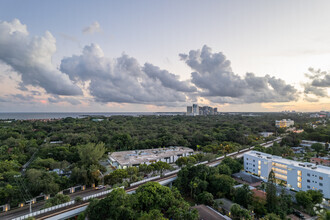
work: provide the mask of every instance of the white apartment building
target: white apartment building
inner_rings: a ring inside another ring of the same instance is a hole
[[[298,191],[316,190],[320,190],[323,194],[325,198],[330,199],[330,167],[320,165],[316,165],[311,163],[305,162],[301,162],[285,159],[281,157],[268,154],[256,151],[251,151],[244,154],[244,170],[258,176],[267,182],[270,171],[273,170],[275,174],[275,178],[282,181],[286,186],[287,188],[292,189]]]
[[[283,119],[281,120],[276,120],[275,122],[275,126],[281,128],[289,127],[294,125],[294,121],[290,119]]]

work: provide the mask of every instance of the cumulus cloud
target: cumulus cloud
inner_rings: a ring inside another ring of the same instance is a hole
[[[318,70],[311,68],[309,68],[309,73],[304,75],[310,80],[307,83],[303,84],[304,88],[305,98],[306,101],[315,102],[315,100],[318,100],[318,98],[325,97],[329,97],[328,94],[328,88],[330,88],[330,73],[329,73],[325,71],[321,71],[319,68]],[[310,97],[307,96],[310,95],[315,96],[314,98]]]
[[[77,99],[68,97],[63,98],[55,95],[53,97],[49,97],[48,100],[51,103],[56,103],[65,102],[69,103],[73,105],[77,105],[82,103]]]
[[[260,77],[252,73],[247,73],[243,78],[232,71],[230,62],[223,53],[212,53],[211,49],[205,45],[201,50],[192,50],[187,54],[179,54],[180,58],[190,67],[195,71],[191,73],[191,80],[197,87],[201,89],[200,95],[209,99],[214,102],[221,103],[250,103],[273,102],[285,102],[297,100],[297,90],[292,86],[287,84],[282,80],[268,75]]]
[[[85,83],[89,81],[89,91],[96,101],[103,102],[134,103],[162,105],[175,105],[186,101],[186,94],[182,91],[194,91],[194,87],[189,86],[186,82],[179,81],[178,77],[166,71],[160,69],[150,64],[140,65],[136,59],[124,54],[120,57],[113,59],[106,58],[101,48],[94,43],[89,46],[85,46],[81,55],[64,58],[61,63],[60,70],[65,73],[75,82]]]
[[[20,75],[22,80],[19,87],[22,91],[26,89],[25,85],[30,85],[43,88],[49,93],[60,95],[81,95],[82,91],[79,87],[72,83],[67,75],[60,72],[56,68],[52,63],[51,59],[56,50],[56,41],[50,32],[47,31],[44,36],[39,37],[39,36],[30,37],[26,25],[22,24],[18,19],[14,19],[12,22],[0,21],[0,61],[1,61],[8,65]]]
[[[83,28],[82,32],[85,34],[94,34],[92,33],[100,32],[101,31],[101,27],[99,23],[96,21],[94,22],[90,25],[84,28]]]
[[[149,63],[146,63],[143,68],[143,71],[151,78],[155,80],[159,80],[164,87],[170,88],[178,91],[187,92],[195,92],[197,91],[196,87],[189,85],[188,82],[180,81],[178,76],[172,73],[170,73],[166,70],[161,70],[160,68]]]

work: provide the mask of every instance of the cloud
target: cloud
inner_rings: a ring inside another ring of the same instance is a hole
[[[30,37],[26,25],[23,25],[18,19],[14,19],[12,22],[0,21],[0,60],[11,67],[14,70],[21,76],[22,81],[19,85],[20,90],[25,90],[27,85],[44,88],[48,93],[60,95],[81,95],[82,93],[81,89],[70,81],[69,77],[57,70],[55,66],[52,63],[51,59],[56,50],[56,41],[50,32],[46,31],[44,36],[40,37],[38,36]]]
[[[320,97],[329,97],[327,89],[330,88],[330,73],[326,72],[327,71],[322,71],[319,69],[317,70],[312,68],[308,68],[310,73],[304,75],[310,80],[307,83],[303,84],[304,88],[304,92],[306,96],[304,100],[309,101],[316,102],[314,101],[318,99],[314,97],[315,98],[308,97],[308,95],[313,95],[319,98]]]
[[[186,101],[186,94],[182,91],[194,91],[195,89],[186,82],[180,81],[177,76],[150,64],[140,65],[136,59],[124,54],[120,57],[113,59],[106,58],[101,48],[95,43],[85,47],[81,55],[64,58],[61,63],[60,70],[65,73],[75,82],[85,83],[89,82],[89,91],[96,101],[105,103],[109,102],[149,104],[175,106]]]
[[[161,70],[160,68],[149,63],[145,63],[147,64],[144,64],[143,71],[151,78],[155,80],[159,80],[163,86],[169,88],[184,92],[195,92],[197,91],[196,87],[192,86],[189,85],[188,82],[180,81],[178,76],[174,74],[170,73],[166,70]]]
[[[84,28],[83,28],[82,32],[85,34],[94,34],[92,33],[100,32],[101,31],[101,27],[99,23],[96,21],[94,22],[90,25]]]
[[[56,103],[65,102],[69,103],[73,105],[77,105],[82,103],[77,99],[68,97],[62,98],[58,96],[54,95],[56,96],[50,97],[49,96],[48,101],[51,103]]]
[[[243,78],[232,71],[230,62],[223,53],[212,53],[211,49],[205,45],[201,50],[192,50],[187,54],[179,54],[180,58],[190,67],[195,71],[191,73],[191,82],[201,89],[200,96],[207,98],[213,102],[220,103],[251,103],[274,102],[285,102],[297,100],[297,90],[292,86],[285,83],[285,81],[266,75],[262,77],[257,76],[253,73],[247,73]]]

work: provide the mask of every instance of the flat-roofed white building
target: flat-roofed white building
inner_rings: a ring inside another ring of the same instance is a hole
[[[260,178],[267,182],[270,171],[273,170],[275,174],[275,178],[282,181],[286,186],[288,188],[298,191],[316,190],[320,190],[323,194],[325,198],[330,199],[330,167],[320,165],[316,165],[311,163],[305,162],[301,162],[285,159],[281,157],[268,154],[256,151],[251,151],[244,154],[244,167],[245,171],[249,172],[255,175],[260,176]]]
[[[154,162],[162,161],[169,163],[173,163],[180,157],[192,155],[195,152],[191,149],[186,147],[177,146],[173,147],[174,146],[166,148],[148,149],[128,151],[122,151],[110,153],[108,154],[110,164],[116,168],[125,169],[131,166],[138,166],[141,164],[146,164],[148,165]]]

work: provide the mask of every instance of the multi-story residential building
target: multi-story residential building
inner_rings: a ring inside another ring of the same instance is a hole
[[[199,106],[196,104],[191,105],[193,106],[187,106],[187,111],[186,115],[194,115],[192,116],[201,115],[217,115],[218,113],[217,108],[213,108],[208,106]]]
[[[187,115],[192,115],[192,106],[187,106]]]
[[[284,119],[280,120],[276,120],[275,122],[275,126],[280,128],[284,128],[289,127],[294,125],[294,121],[290,119]]]
[[[174,146],[166,148],[150,149],[138,150],[128,151],[124,151],[109,153],[108,158],[109,158],[109,162],[112,166],[116,168],[125,169],[131,166],[138,166],[141,164],[145,164],[149,165],[150,164],[158,161],[162,161],[168,163],[173,163],[180,157],[192,155],[195,152],[191,149],[186,147],[177,146],[173,147]]]
[[[199,115],[199,108],[197,104],[193,104],[192,109],[193,107],[193,115]]]
[[[244,154],[244,168],[246,172],[249,172],[260,177],[262,179],[267,182],[270,171],[272,170],[274,171],[277,182],[282,182],[287,188],[292,189],[298,191],[316,190],[320,190],[323,194],[325,198],[330,199],[330,167],[320,165],[316,165],[311,163],[305,162],[299,162],[282,158],[282,157],[272,155],[256,151],[251,151]]]

